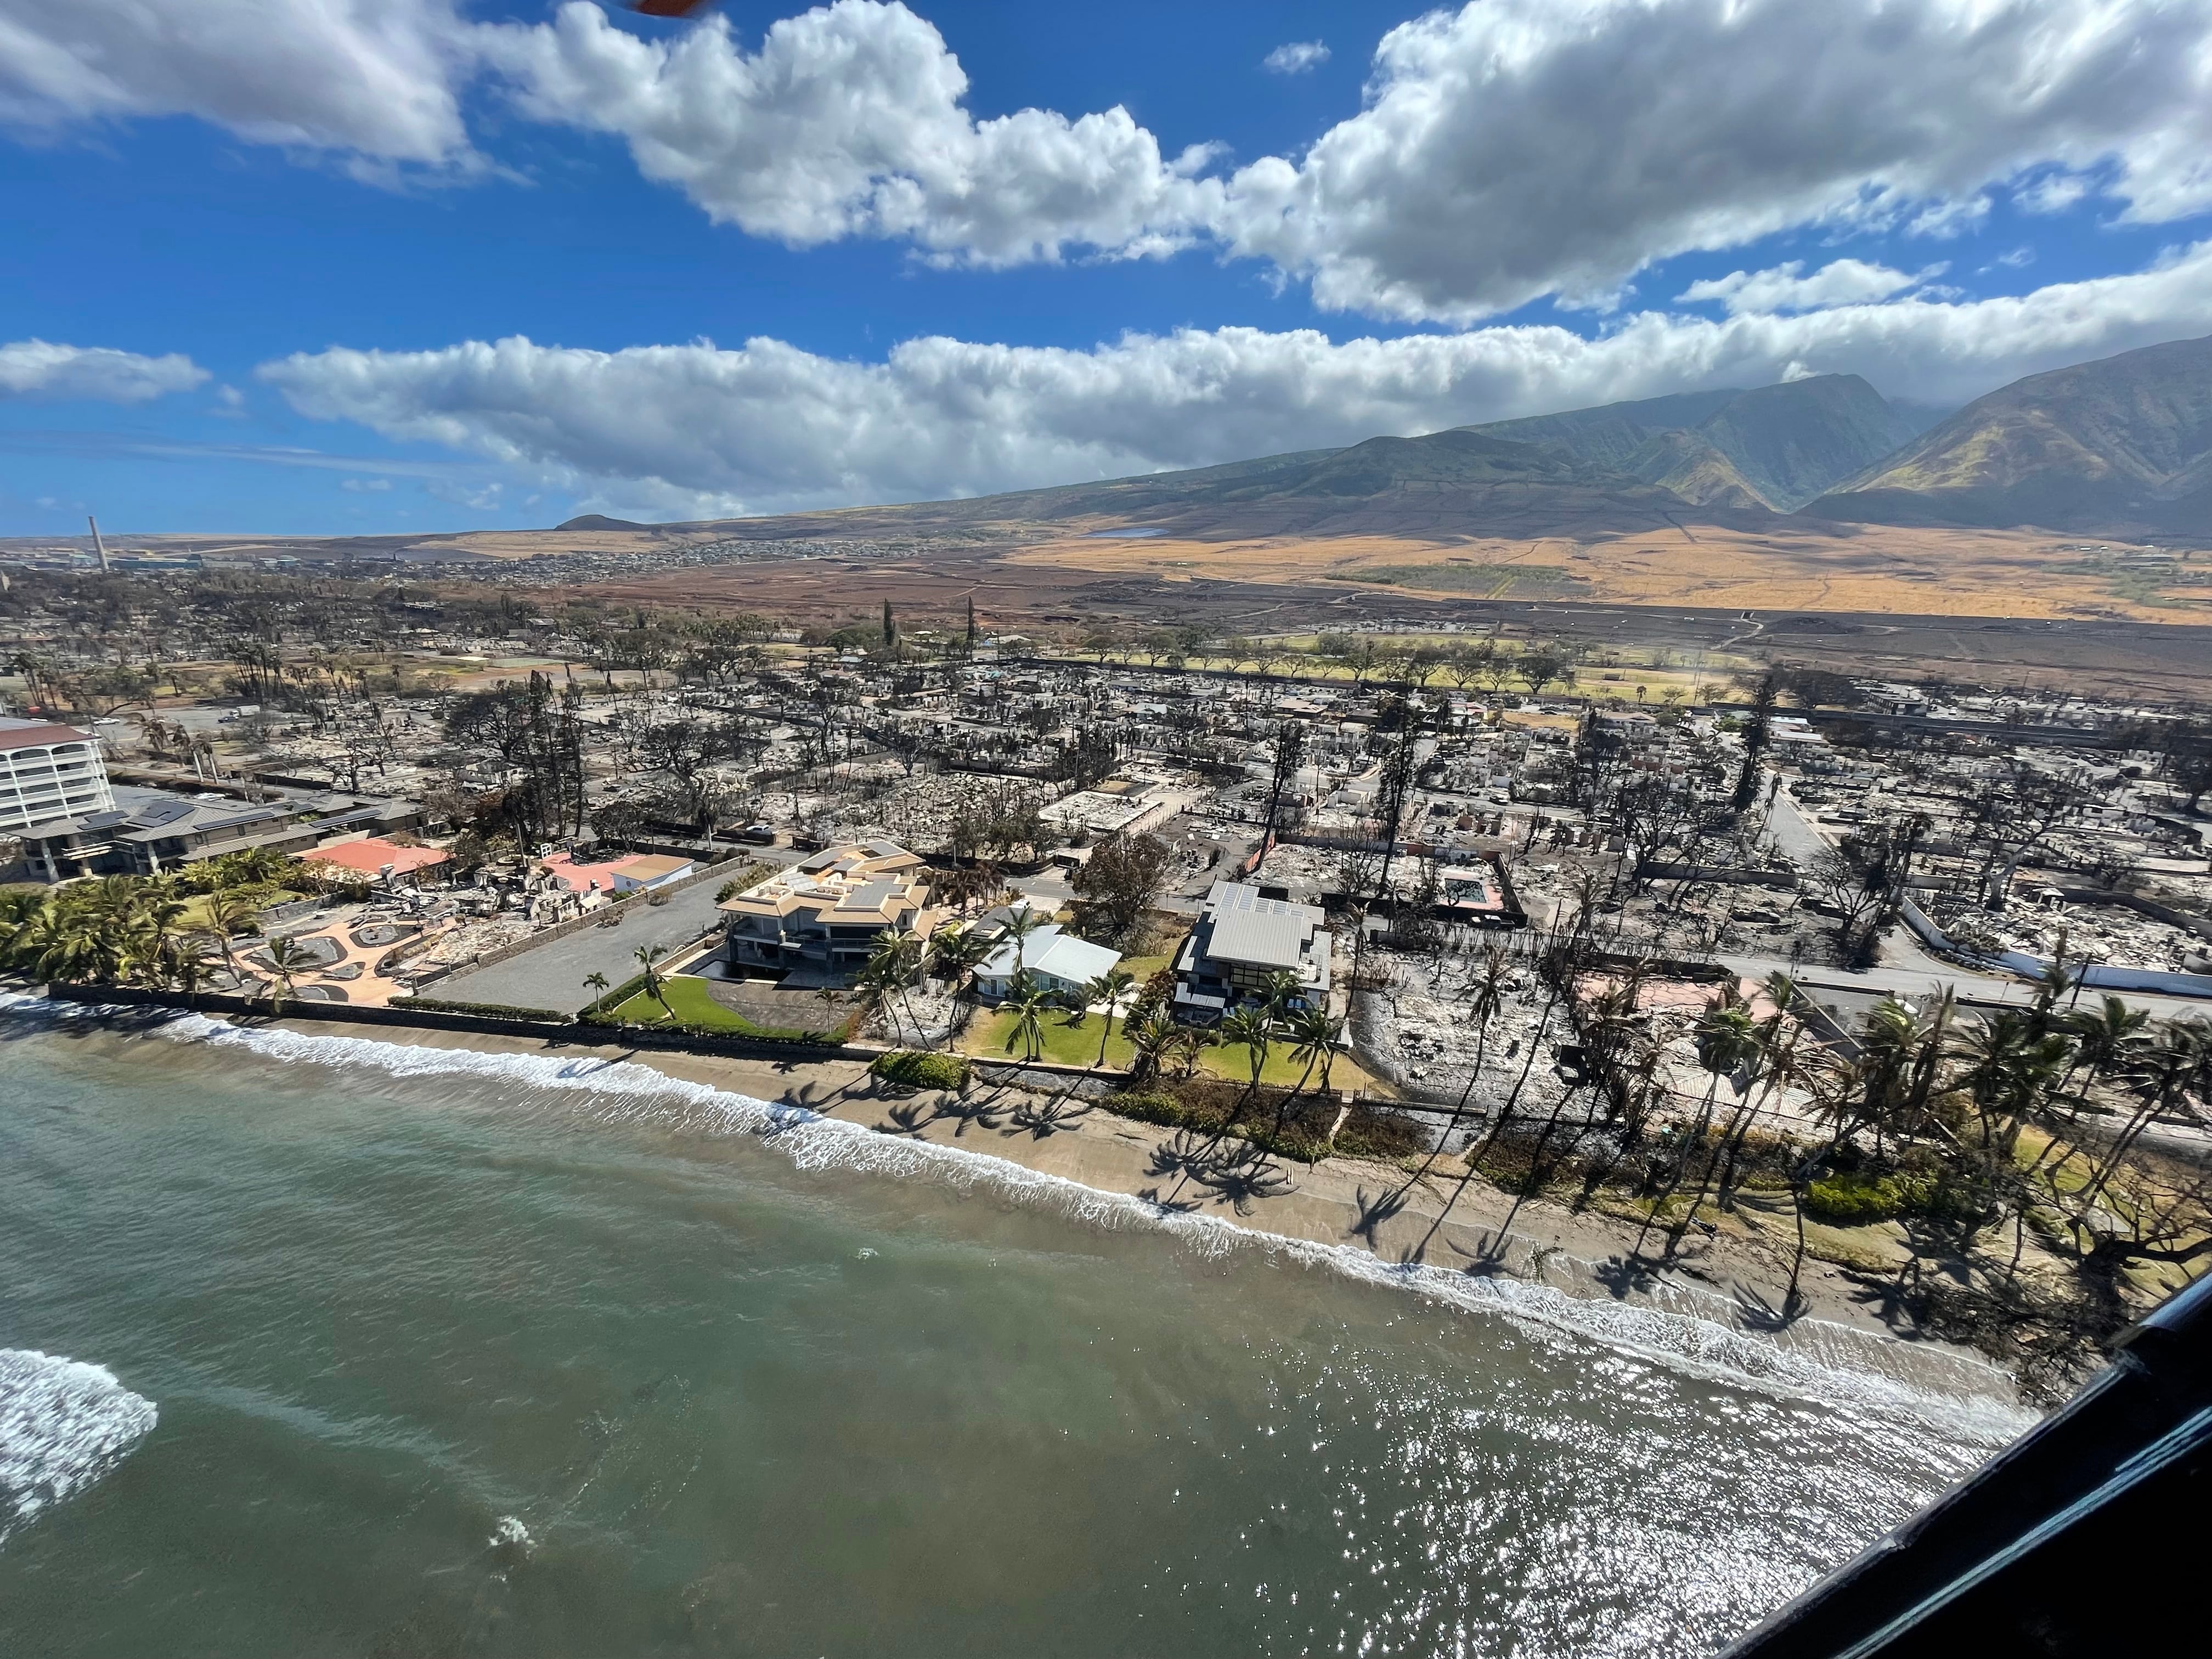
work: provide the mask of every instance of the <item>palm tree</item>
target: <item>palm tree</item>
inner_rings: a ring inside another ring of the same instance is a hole
[[[1048,924],[1048,916],[1025,901],[1011,910],[1002,934],[1002,940],[1012,942],[1017,948],[1017,969],[1026,965],[1021,959],[1024,952],[1021,950],[1028,938]]]
[[[592,1004],[596,1005],[603,1000],[611,988],[608,977],[602,972],[596,971],[585,976],[581,982],[586,989],[592,994]]]
[[[293,996],[295,974],[306,965],[301,948],[291,939],[280,937],[270,941],[265,951],[273,973],[270,988],[272,1012],[281,1015],[284,1001]]]
[[[1164,1052],[1176,1062],[1178,1077],[1187,1079],[1195,1073],[1205,1049],[1218,1041],[1212,1032],[1189,1025],[1172,1024]]]
[[[1979,1017],[1954,1042],[1948,1054],[1963,1064],[1954,1086],[1974,1107],[1978,1118],[1983,1198],[1992,1212],[1997,1211],[2002,1196],[2017,1188],[2019,1176],[2014,1155],[2020,1128],[2037,1101],[2064,1068],[2073,1043],[2063,1032],[2045,1030],[2039,1012],[2007,1010]],[[1969,1238],[1979,1226],[1969,1227]]]
[[[1232,1011],[1220,1021],[1219,1038],[1224,1046],[1246,1046],[1249,1073],[1246,1098],[1256,1091],[1272,1044],[1273,1022],[1266,1007],[1245,1005]]]
[[[1012,1017],[1005,1047],[1011,1054],[1018,1042],[1022,1045],[1026,1060],[1033,1064],[1040,1058],[1042,1043],[1042,1023],[1052,1005],[1049,997],[1024,974],[1017,975],[1012,988],[1014,994],[1006,1004]]]
[[[2130,1090],[2138,1103],[2126,1126],[2113,1141],[2091,1181],[2075,1201],[2085,1214],[2106,1189],[2122,1159],[2157,1116],[2178,1113],[2188,1096],[2212,1094],[2212,1024],[2199,1018],[2171,1022],[2142,1053],[2131,1070]]]
[[[134,972],[157,983],[165,981],[173,960],[173,951],[178,924],[187,908],[185,902],[171,896],[166,887],[141,891],[127,917],[126,956]]]
[[[1104,1016],[1098,1051],[1093,1069],[1103,1066],[1119,1001],[1136,984],[1133,975],[1118,966],[1094,978],[1083,988],[1081,996],[1086,1005],[1096,1003],[1103,1006]]]
[[[19,940],[23,939],[36,919],[47,909],[47,895],[28,887],[0,889],[0,964],[13,964]]]
[[[1720,1080],[1753,1062],[1761,1052],[1759,1032],[1747,1009],[1729,1000],[1725,990],[1700,1018],[1694,1036],[1698,1060],[1709,1079],[1698,1110],[1682,1141],[1663,1188],[1656,1196],[1640,1231],[1631,1259],[1640,1255],[1648,1231],[1677,1188],[1693,1151],[1701,1145],[1710,1128]],[[1686,1218],[1680,1228],[1670,1233],[1668,1249],[1670,1255],[1688,1227]]]
[[[662,1006],[665,1018],[674,1019],[674,1012],[665,994],[663,978],[656,966],[666,953],[666,947],[658,945],[646,945],[635,948],[633,956],[639,964],[643,981],[642,988],[644,995]]]
[[[1130,1075],[1132,1084],[1140,1088],[1153,1081],[1161,1069],[1178,1028],[1165,1007],[1153,1007],[1133,1020],[1125,1023],[1124,1034],[1132,1048]]]
[[[106,977],[109,957],[106,940],[78,908],[53,903],[27,923],[15,942],[18,957],[38,977],[52,982],[98,982]]]
[[[1790,1011],[1797,995],[1796,983],[1786,972],[1777,970],[1768,975],[1763,988],[1773,1011],[1758,1024],[1761,1086],[1741,1096],[1711,1158],[1708,1161],[1689,1214],[1693,1219],[1717,1166],[1719,1172],[1717,1199],[1723,1211],[1733,1211],[1735,1177],[1741,1151],[1759,1113],[1799,1072],[1796,1049],[1799,1028],[1790,1020]]]
[[[949,974],[957,1005],[971,1012],[980,992],[975,972],[998,951],[998,945],[973,926],[966,925],[940,930],[932,940],[932,956],[940,965],[940,977]]]
[[[206,896],[202,909],[226,964],[234,976],[238,975],[238,964],[231,938],[246,928],[253,921],[258,908],[246,894],[234,887],[217,886]]]
[[[914,957],[918,943],[913,936],[886,928],[875,934],[861,978],[881,1006],[888,1006],[895,999],[906,1026],[915,1025],[905,994],[912,976]]]
[[[197,936],[172,937],[165,946],[165,957],[161,975],[163,981],[173,986],[189,998],[197,994],[212,959],[208,946]]]
[[[1325,1007],[1307,1006],[1291,1018],[1287,1033],[1292,1042],[1290,1057],[1304,1067],[1297,1082],[1277,1111],[1277,1128],[1288,1117],[1291,1106],[1299,1099],[1317,1064],[1321,1068],[1321,1091],[1325,1097],[1328,1093],[1329,1072],[1333,1066],[1342,1028],[1342,1021],[1331,1019]]]
[[[1481,1075],[1486,1058],[1488,1029],[1502,1004],[1509,959],[1493,945],[1485,949],[1481,967],[1470,975],[1463,990],[1477,1026],[1477,1048],[1466,1084],[1436,1147],[1411,1180],[1419,1180],[1448,1146],[1471,1102],[1472,1093]],[[1325,1065],[1322,1079],[1324,1093],[1328,1087],[1328,1070]]]

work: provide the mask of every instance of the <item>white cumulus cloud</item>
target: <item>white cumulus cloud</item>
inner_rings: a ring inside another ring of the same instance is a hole
[[[474,22],[446,0],[0,0],[0,123],[38,128],[142,115],[192,113],[251,138],[344,156],[358,167],[488,166],[466,128],[467,93],[488,79],[527,118],[618,137],[646,177],[679,190],[713,217],[798,246],[855,236],[902,240],[933,261],[996,265],[1084,254],[1139,258],[1200,245],[1307,282],[1321,306],[1394,319],[1468,324],[1547,295],[1592,304],[1657,260],[1812,225],[1953,236],[1984,222],[1996,197],[2046,211],[2098,191],[2127,220],[2166,223],[2212,209],[2212,3],[2194,0],[1485,0],[1407,21],[1382,37],[1362,104],[1305,150],[1224,169],[1206,145],[1171,155],[1123,108],[1071,115],[1033,107],[980,120],[967,108],[968,77],[938,29],[902,4],[842,0],[772,24],[750,51],[719,15],[672,37],[646,39],[617,26],[601,4],[570,0],[544,22]]]
[[[459,94],[479,63],[483,30],[461,18],[449,0],[0,0],[0,125],[49,130],[88,120],[184,114],[199,117],[254,142],[344,154],[369,162],[453,166],[474,160]]]
[[[757,52],[746,52],[720,15],[670,41],[647,41],[613,26],[598,5],[570,0],[550,25],[501,31],[495,54],[526,113],[623,137],[645,176],[678,187],[713,217],[799,246],[857,235],[908,239],[933,254],[990,265],[1058,258],[1070,244],[1123,254],[1161,251],[1188,240],[1197,226],[1202,191],[1191,177],[1209,157],[1203,149],[1166,161],[1154,137],[1120,107],[1073,118],[1033,108],[979,122],[963,106],[968,78],[935,27],[902,5],[844,0],[771,25]]]
[[[1126,337],[1085,351],[927,338],[902,342],[879,364],[829,359],[766,337],[726,349],[708,342],[597,352],[510,338],[409,353],[332,349],[271,362],[258,372],[302,414],[493,459],[535,482],[672,515],[705,515],[940,497],[1193,465],[1686,389],[1763,384],[1792,374],[1858,372],[1888,395],[1923,402],[1960,402],[2022,374],[2212,329],[2212,241],[2179,250],[2147,270],[1971,302],[1917,297],[1790,314],[1744,312],[1720,319],[1638,313],[1595,339],[1545,325],[1334,343],[1319,332],[1228,328]]]
[[[1467,323],[1547,295],[1599,302],[1652,261],[1807,226],[1904,226],[1918,235],[1955,235],[1986,217],[1992,188],[2095,165],[2133,217],[2166,219],[2212,206],[2212,6],[2144,0],[1486,0],[1394,27],[1380,42],[1364,105],[1298,156],[1266,156],[1222,174],[1202,148],[1170,160],[1123,109],[1072,118],[1035,109],[981,123],[965,112],[966,76],[937,29],[902,5],[846,0],[775,25],[752,53],[718,20],[667,43],[639,40],[584,0],[569,0],[551,24],[501,31],[495,55],[529,114],[623,136],[646,175],[680,188],[713,216],[798,245],[857,234],[907,239],[935,258],[1001,264],[1084,249],[1118,256],[1161,253],[1200,242],[1309,281],[1321,306],[1396,319]]]
[[[2110,188],[2139,219],[2168,219],[2212,207],[2212,7],[2145,0],[1484,0],[1401,25],[1381,41],[1365,107],[1325,134],[1302,159],[1264,158],[1232,176],[1217,229],[1232,249],[1309,277],[1322,304],[1394,318],[1465,320],[1548,295],[1601,295],[1650,262],[1692,250],[1729,248],[1795,226],[1918,221],[1923,231],[1955,228],[1978,212],[1982,191],[2039,163],[2110,162]]]
[[[1683,303],[1721,302],[1732,314],[1809,311],[1883,300],[1940,276],[1948,267],[1939,263],[1915,274],[1851,258],[1834,260],[1807,276],[1802,261],[1794,261],[1756,272],[1735,271],[1723,277],[1695,282],[1676,298]]]
[[[185,356],[173,353],[155,357],[113,349],[76,347],[34,338],[0,344],[0,399],[89,399],[125,404],[143,403],[172,392],[191,390],[211,377]]]
[[[1321,40],[1285,43],[1270,52],[1262,61],[1262,67],[1270,72],[1287,76],[1305,73],[1328,61],[1331,55],[1329,48]]]

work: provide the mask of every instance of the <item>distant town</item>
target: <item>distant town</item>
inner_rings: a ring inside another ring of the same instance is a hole
[[[1233,638],[1195,625],[1002,632],[966,603],[909,619],[886,600],[839,626],[601,603],[583,593],[147,559],[102,549],[107,568],[19,561],[3,595],[10,714],[0,725],[7,960],[16,975],[65,995],[368,1021],[605,1030],[641,1043],[852,1053],[954,1103],[978,1078],[1214,1133],[1239,1149],[1210,1179],[1264,1194],[1286,1164],[1346,1155],[1544,1191],[1577,1182],[1682,1249],[1718,1227],[1756,1241],[1791,1210],[1819,1224],[1770,1240],[1798,1257],[1969,1249],[1999,1213],[2025,1214],[2049,1282],[2048,1345],[2092,1342],[2204,1237],[2199,1087],[2156,1055],[2198,1052],[2212,979],[2212,726],[2189,709],[2026,688],[1872,679],[1747,652],[1606,646],[1406,619],[1304,634]],[[2039,1188],[1995,1168],[1959,1113],[1986,1109],[1961,1033],[2014,1042],[2033,1024],[2067,1034],[2066,1064],[2026,1073],[2003,1108],[2078,1180]],[[1916,1107],[1897,1105],[1880,1066],[1928,1066]],[[1980,1223],[1911,1243],[1914,1221],[1964,1204]],[[2123,1264],[2090,1308],[2075,1280]]]

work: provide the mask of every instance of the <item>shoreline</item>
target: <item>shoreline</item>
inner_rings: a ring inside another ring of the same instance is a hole
[[[1953,1370],[2009,1404],[2018,1404],[2013,1374],[1981,1353],[1881,1316],[1882,1299],[1863,1281],[1819,1259],[1808,1259],[1800,1285],[1806,1311],[1786,1324],[1775,1317],[1787,1288],[1788,1266],[1737,1240],[1699,1245],[1664,1273],[1628,1274],[1624,1265],[1637,1228],[1603,1212],[1574,1212],[1546,1199],[1521,1200],[1486,1182],[1430,1177],[1394,1212],[1368,1219],[1375,1198],[1403,1182],[1396,1167],[1342,1157],[1312,1166],[1285,1164],[1288,1189],[1228,1194],[1163,1169],[1158,1156],[1176,1133],[1071,1101],[1072,1109],[1047,1121],[1017,1118],[1024,1092],[979,1083],[963,1097],[884,1089],[856,1059],[746,1059],[494,1034],[398,1028],[375,1030],[289,1015],[254,1024],[313,1036],[421,1048],[633,1064],[673,1079],[817,1113],[893,1136],[985,1155],[1108,1195],[1133,1199],[1226,1223],[1256,1236],[1369,1254],[1387,1270],[1417,1261],[1432,1269],[1547,1287],[1574,1299],[1698,1319],[1787,1351],[1825,1354],[1842,1338],[1911,1369]]]

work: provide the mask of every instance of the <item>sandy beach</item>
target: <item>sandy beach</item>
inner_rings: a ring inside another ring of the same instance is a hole
[[[386,1029],[368,1036],[357,1026],[288,1016],[275,1024],[317,1036],[636,1065],[676,1079],[997,1158],[1105,1193],[1139,1197],[1265,1235],[1370,1253],[1379,1261],[1538,1283],[1570,1296],[1700,1318],[1794,1348],[1826,1352],[1840,1342],[1878,1364],[1972,1378],[1977,1392],[2008,1391],[2006,1374],[1966,1348],[1923,1337],[1865,1282],[1818,1260],[1807,1261],[1801,1282],[1804,1314],[1787,1325],[1778,1317],[1788,1289],[1787,1222],[1772,1222],[1773,1244],[1736,1237],[1696,1243],[1664,1273],[1626,1268],[1637,1230],[1620,1218],[1537,1199],[1520,1201],[1489,1184],[1439,1172],[1406,1194],[1401,1206],[1376,1215],[1376,1199],[1402,1186],[1404,1173],[1391,1165],[1340,1157],[1314,1166],[1278,1164],[1288,1184],[1224,1193],[1174,1169],[1176,1133],[1072,1100],[1048,1110],[1048,1097],[977,1082],[964,1097],[887,1089],[858,1060],[743,1059],[471,1033]]]

